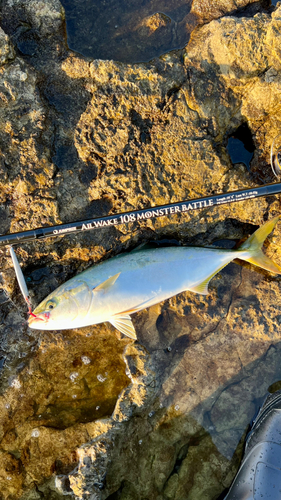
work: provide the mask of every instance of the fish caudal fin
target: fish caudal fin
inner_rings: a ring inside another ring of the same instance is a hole
[[[237,255],[238,259],[239,258],[264,269],[274,273],[281,274],[281,267],[272,261],[263,253],[261,249],[265,239],[272,231],[279,220],[281,216],[277,216],[264,224],[257,230],[239,247],[238,251],[246,251],[250,254],[249,257],[240,255],[242,256]]]

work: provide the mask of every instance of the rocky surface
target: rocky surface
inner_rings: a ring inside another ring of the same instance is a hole
[[[237,469],[247,428],[265,394],[280,387],[280,278],[245,264],[231,263],[212,280],[208,297],[187,292],[133,316],[139,342],[124,338],[109,324],[62,332],[29,331],[25,304],[20,294],[7,248],[1,248],[1,301],[0,494],[1,500],[77,499],[144,500],[215,500],[228,488]],[[0,38],[0,154],[0,231],[4,233],[172,202],[273,181],[269,163],[269,152],[273,138],[280,133],[280,52],[281,8],[249,15],[224,16],[196,29],[184,51],[170,53],[149,63],[135,65],[87,59],[68,50],[65,37],[63,9],[57,0],[25,2],[9,0],[3,2]],[[24,244],[16,248],[34,305],[67,279],[95,263],[138,246],[141,242],[166,239],[189,245],[206,245],[244,238],[266,220],[281,212],[278,195],[135,223]],[[226,148],[228,139],[242,123],[251,132],[255,148],[250,172],[241,164],[232,164]],[[281,230],[279,224],[265,244],[266,254],[281,265]],[[156,17],[151,26],[162,21]]]
[[[226,15],[234,14],[238,14],[239,16],[248,15],[252,16],[256,13],[263,8],[269,7],[271,3],[266,0],[261,2],[257,2],[256,0],[212,0],[208,1],[204,0],[192,0],[191,14],[192,12],[200,23],[206,23],[218,18],[222,17]]]

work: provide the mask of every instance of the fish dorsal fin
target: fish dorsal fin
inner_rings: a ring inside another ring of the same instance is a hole
[[[119,331],[132,339],[136,340],[137,338],[134,326],[129,315],[126,315],[123,313],[115,315],[109,319],[109,322]]]
[[[117,273],[117,274],[109,278],[105,281],[103,282],[93,289],[93,291],[105,291],[113,285],[115,285],[114,284],[120,275],[122,273]]]

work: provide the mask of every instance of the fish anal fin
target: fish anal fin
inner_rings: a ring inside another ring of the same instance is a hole
[[[200,283],[194,286],[192,286],[192,292],[198,293],[203,295],[207,295],[208,293],[208,285],[211,278],[207,278],[207,279]]]
[[[215,272],[214,272],[204,280],[199,283],[197,283],[189,288],[189,290],[194,291],[192,292],[198,293],[203,295],[207,295],[208,293],[208,286],[211,279],[221,270],[229,263],[227,261],[227,263],[218,268]]]
[[[122,273],[117,273],[117,274],[109,278],[105,281],[98,285],[97,287],[93,288],[93,291],[105,291],[113,285],[115,285],[114,284],[120,275]]]
[[[124,315],[123,313],[121,314],[115,315],[108,320],[115,328],[125,335],[132,339],[137,340],[136,332],[133,324],[129,315]]]

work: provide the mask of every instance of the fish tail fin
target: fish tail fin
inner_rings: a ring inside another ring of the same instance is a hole
[[[264,224],[258,229],[239,247],[238,251],[246,251],[250,257],[241,255],[241,259],[271,272],[281,274],[281,267],[277,264],[270,260],[262,251],[262,246],[266,238],[272,231],[279,220],[281,216],[277,216]]]

